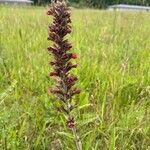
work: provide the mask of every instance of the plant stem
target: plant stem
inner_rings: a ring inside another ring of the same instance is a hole
[[[77,134],[77,130],[75,124],[73,128],[71,128],[73,136],[74,136],[74,141],[76,145],[77,150],[82,150],[82,144],[80,139],[78,135]],[[68,116],[69,118],[73,118],[71,114],[69,112]]]
[[[82,145],[78,135],[77,136],[76,127],[75,126],[71,129],[74,137],[74,139],[76,146],[77,150],[82,150]]]

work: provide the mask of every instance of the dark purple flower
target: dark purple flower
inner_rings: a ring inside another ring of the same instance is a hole
[[[69,128],[73,128],[75,125],[74,118],[69,118],[67,122],[68,129]]]
[[[53,16],[53,22],[49,27],[48,41],[49,40],[54,43],[53,44],[52,46],[48,47],[48,52],[53,56],[53,60],[49,64],[52,66],[53,70],[50,74],[50,76],[54,77],[56,84],[54,88],[50,88],[48,91],[56,96],[57,99],[61,102],[61,106],[56,109],[60,112],[65,113],[68,119],[67,119],[66,123],[68,128],[71,129],[75,140],[76,146],[78,150],[82,150],[82,145],[80,140],[78,136],[77,136],[74,118],[71,113],[72,110],[77,106],[76,104],[72,105],[72,100],[73,96],[80,93],[80,90],[74,87],[75,84],[78,79],[78,78],[70,74],[70,70],[77,67],[77,65],[72,63],[71,60],[77,58],[76,54],[70,52],[72,47],[71,43],[67,40],[65,36],[71,33],[71,29],[70,22],[71,24],[70,14],[70,10],[62,0],[56,0],[52,2],[52,6],[48,12],[47,11],[47,15],[52,16]]]
[[[72,46],[66,38],[66,35],[71,33],[71,28],[70,24],[71,22],[69,9],[66,5],[65,3],[58,1],[56,2],[55,2],[47,13],[47,15],[53,16],[53,22],[49,27],[49,33],[48,40],[52,41],[53,45],[49,47],[48,48],[48,52],[53,55],[54,60],[50,62],[50,65],[53,66],[53,70],[50,74],[50,76],[52,76],[57,79],[55,80],[56,84],[56,88],[49,89],[49,92],[53,94],[60,100],[66,103],[65,109],[62,105],[61,109],[64,112],[68,112],[68,113],[72,111],[74,107],[70,103],[71,110],[68,106],[68,101],[70,101],[74,95],[79,94],[80,92],[81,91],[73,87],[78,79],[75,77],[70,75],[70,70],[77,67],[77,65],[72,63],[70,59],[76,59],[77,55],[73,53],[70,52]],[[70,119],[70,123],[71,125],[71,121]]]

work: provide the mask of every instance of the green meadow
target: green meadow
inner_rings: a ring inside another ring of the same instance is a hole
[[[76,120],[77,130],[83,145],[83,150],[150,150],[150,13],[142,12],[116,12],[103,10],[83,9],[76,9],[72,8],[72,34],[68,37],[73,45],[72,51],[78,54],[78,58],[76,61],[79,67],[71,72],[79,77],[78,85],[75,85],[81,89],[81,94],[73,99],[80,104],[77,109],[73,111]],[[48,88],[54,85],[53,80],[48,76],[51,69],[49,62],[52,58],[47,51],[47,47],[52,44],[47,40],[48,34],[48,26],[51,22],[51,18],[45,14],[48,8],[40,7],[8,7],[0,6],[0,150],[75,150],[75,146],[71,132],[66,126],[65,116],[54,109],[58,104],[57,100],[47,92]]]

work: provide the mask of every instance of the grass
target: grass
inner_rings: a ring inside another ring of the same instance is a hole
[[[79,56],[77,62],[79,65],[78,70],[73,72],[79,76],[79,82],[77,86],[83,91],[80,96],[75,98],[79,101],[80,105],[74,113],[76,117],[78,132],[82,141],[84,150],[150,150],[150,27],[149,29],[150,18],[149,13],[135,12],[115,12],[84,9],[72,9],[73,31],[70,39],[74,46],[74,50]],[[52,86],[53,82],[48,76],[51,67],[48,64],[50,57],[46,50],[49,44],[47,40],[47,29],[50,19],[45,14],[47,9],[38,7],[28,7],[18,8],[1,6],[0,9],[0,132],[0,149],[21,150],[73,150],[75,149],[71,133],[66,127],[64,116],[58,113],[55,109],[55,105],[58,105],[52,96],[47,94],[47,89]]]

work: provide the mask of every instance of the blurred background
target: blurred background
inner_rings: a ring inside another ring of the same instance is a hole
[[[150,4],[150,0],[68,0],[72,6],[73,5],[75,7],[89,7],[104,8],[108,6],[108,5],[121,4],[125,4],[140,5],[149,6]],[[39,5],[47,4],[51,1],[49,0],[33,0],[34,2],[34,4]]]

